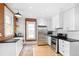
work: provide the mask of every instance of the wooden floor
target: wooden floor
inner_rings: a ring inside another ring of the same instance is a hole
[[[30,42],[26,42],[25,41],[24,46],[20,54],[20,56],[61,56],[54,51],[56,50],[52,48],[48,45],[40,46],[38,46],[36,41],[28,41]]]

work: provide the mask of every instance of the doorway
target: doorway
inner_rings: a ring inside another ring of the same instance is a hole
[[[37,36],[36,35],[37,30],[36,29],[37,25],[36,27],[37,24],[36,19],[30,18],[26,18],[25,21],[25,40],[30,41],[35,41]]]

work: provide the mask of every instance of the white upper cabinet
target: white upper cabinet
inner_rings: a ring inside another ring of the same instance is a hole
[[[48,19],[47,22],[48,30],[51,31],[52,31],[52,19]]]
[[[44,18],[38,18],[37,23],[39,25],[43,25],[47,26],[47,20]]]
[[[55,15],[52,19],[52,30],[56,30],[55,29],[60,27],[59,22],[59,14]]]
[[[69,9],[64,12],[63,15],[63,29],[66,30],[79,30],[79,7],[76,7]]]
[[[79,30],[79,6],[75,7],[75,29],[78,30]]]
[[[59,14],[59,25],[62,29],[63,27],[63,14],[62,10]]]
[[[66,30],[75,30],[75,9],[73,8],[71,9],[70,9],[64,12],[63,17],[63,29]]]

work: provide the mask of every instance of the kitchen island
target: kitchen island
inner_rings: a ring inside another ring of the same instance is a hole
[[[22,37],[15,37],[15,38],[7,40],[0,42],[0,56],[18,56],[20,53],[23,47],[23,42]]]

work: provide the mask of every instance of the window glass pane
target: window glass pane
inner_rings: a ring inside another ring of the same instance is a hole
[[[35,39],[35,22],[27,22],[27,39]]]
[[[13,26],[14,28],[13,21],[13,15],[5,6],[5,10],[4,15],[5,15],[4,20],[4,27],[5,31],[4,29],[5,37],[10,36],[13,34]]]

